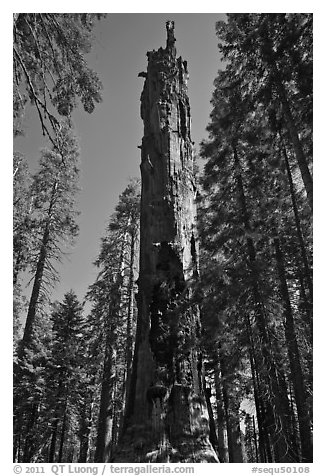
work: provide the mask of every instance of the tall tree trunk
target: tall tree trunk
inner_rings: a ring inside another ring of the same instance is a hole
[[[31,297],[30,299],[23,337],[20,343],[18,351],[18,357],[20,365],[16,365],[14,372],[14,381],[20,378],[26,370],[24,368],[24,364],[27,359],[25,349],[33,343],[33,333],[38,301],[42,284],[43,277],[48,245],[50,237],[50,224],[52,216],[52,210],[55,202],[57,186],[56,180],[53,185],[51,197],[46,220],[36,269]],[[27,404],[27,408],[24,410],[27,415],[34,415],[28,428],[28,432],[26,439],[23,460],[28,463],[30,457],[29,444],[30,436],[33,432],[33,428],[36,423],[38,415],[34,413],[34,408],[39,405],[35,402]],[[20,418],[15,415],[18,421],[23,421],[24,416],[20,414]],[[18,427],[16,423],[14,427]],[[20,432],[19,427],[17,432]]]
[[[301,253],[301,261],[297,265],[301,289],[301,293],[305,310],[304,315],[304,321],[306,322],[308,331],[308,337],[310,345],[312,346],[313,336],[312,308],[313,302],[313,294],[312,273],[308,258],[303,236],[295,192],[295,191],[290,167],[287,152],[283,141],[282,144],[282,149],[287,172],[292,202],[293,212],[294,213],[297,235]],[[306,293],[304,284],[306,284],[308,289],[308,297]]]
[[[62,426],[60,438],[60,442],[58,458],[58,463],[61,463],[63,458],[63,454],[65,439],[67,427],[67,403],[65,403],[65,407],[64,412]]]
[[[306,332],[311,351],[310,354],[312,353],[313,339],[313,321],[312,316],[313,308],[313,304],[307,296],[305,283],[304,282],[304,276],[302,272],[301,261],[298,259],[296,263],[298,280],[299,281],[300,303],[299,308],[304,322],[307,330]]]
[[[298,132],[288,99],[286,90],[282,80],[282,76],[279,70],[269,38],[266,38],[267,30],[264,30],[263,34],[266,48],[264,58],[269,67],[275,86],[277,90],[280,102],[282,106],[284,117],[292,144],[294,152],[300,171],[303,183],[306,191],[308,203],[312,212],[313,208],[313,181],[303,149],[300,141]]]
[[[313,183],[311,174],[305,157],[298,133],[291,111],[286,95],[285,89],[283,84],[279,81],[277,81],[277,85],[280,99],[283,109],[284,116],[287,124],[294,151],[306,192],[309,206],[313,211]]]
[[[221,463],[228,463],[229,461],[228,449],[226,443],[226,431],[227,433],[226,424],[226,418],[224,405],[222,383],[222,379],[219,360],[217,360],[214,375],[216,398],[217,423],[218,437],[218,453],[219,459]]]
[[[47,214],[40,251],[37,264],[31,296],[29,304],[22,343],[22,349],[23,349],[32,342],[33,327],[34,325],[37,307],[42,284],[45,265],[50,237],[50,225],[52,217],[52,212],[55,202],[58,183],[56,180],[53,185],[50,202]]]
[[[313,288],[311,276],[312,276],[311,268],[310,268],[303,236],[297,203],[295,195],[295,191],[292,176],[287,153],[283,143],[283,154],[287,172],[292,203],[293,211],[295,219],[297,234],[298,239],[300,248],[305,279],[308,287],[309,295],[310,302],[312,303],[313,297]]]
[[[234,461],[233,442],[232,437],[233,437],[232,433],[232,429],[230,419],[230,414],[229,403],[228,392],[227,392],[224,378],[224,374],[222,371],[222,364],[221,362],[221,366],[222,388],[222,392],[223,402],[225,413],[227,435],[228,461],[229,463],[233,463]]]
[[[53,424],[51,440],[49,452],[48,463],[53,463],[55,460],[55,452],[56,448],[57,434],[59,419],[57,418],[56,417],[53,423]]]
[[[116,380],[114,356],[117,338],[116,334],[116,330],[121,304],[121,288],[123,281],[123,274],[125,249],[127,238],[127,231],[122,240],[119,264],[119,270],[116,276],[113,288],[111,294],[107,329],[106,334],[105,352],[103,372],[101,388],[100,409],[99,415],[95,457],[95,462],[108,462],[111,457],[113,442],[112,440],[113,436],[114,402],[114,395]]]
[[[211,389],[205,386],[204,389],[209,418],[209,425],[210,431],[209,438],[212,445],[216,452],[217,452],[218,448],[218,441],[216,433],[216,429],[213,411],[210,399],[211,395]]]
[[[89,445],[89,432],[90,431],[86,432],[80,437],[80,444],[78,462],[81,463],[85,463],[87,462],[87,458]]]
[[[54,417],[52,425],[52,433],[50,446],[49,453],[49,458],[48,462],[55,462],[56,452],[57,439],[58,435],[58,426],[60,421],[61,413],[61,409],[62,399],[65,398],[65,402],[67,397],[64,397],[65,393],[65,387],[64,383],[65,374],[64,373],[58,382],[58,386],[56,395],[56,399],[57,403],[54,409]]]
[[[49,233],[49,223],[47,223],[44,232],[39,257],[37,264],[36,271],[33,284],[32,292],[29,304],[27,317],[25,325],[24,333],[22,342],[25,348],[32,340],[33,329],[40,292],[42,284],[46,257],[47,253],[47,248],[50,236]]]
[[[289,397],[291,412],[291,421],[293,437],[293,447],[296,447],[297,451],[297,460],[299,460],[301,456],[300,451],[300,435],[298,429],[298,425],[297,410],[295,404],[295,399],[293,395],[293,386],[290,378],[288,388],[289,386]]]
[[[247,314],[246,323],[249,346],[249,357],[251,369],[253,384],[254,396],[256,411],[259,435],[259,448],[260,462],[272,462],[272,455],[268,436],[268,432],[266,428],[265,421],[265,412],[263,398],[262,396],[263,394],[259,380],[257,365],[256,351],[252,334],[250,319]]]
[[[90,427],[91,421],[92,399],[92,395],[91,398],[86,400],[83,411],[79,439],[80,437],[80,445],[78,461],[80,463],[86,463],[88,454],[89,447]]]
[[[255,455],[255,461],[258,462],[260,461],[259,456],[258,446],[257,437],[256,427],[255,422],[255,418],[253,414],[252,416],[253,434],[254,439]]]
[[[262,357],[269,381],[269,394],[271,399],[273,411],[273,421],[274,430],[273,434],[274,444],[274,449],[279,459],[277,462],[288,462],[293,461],[288,450],[288,422],[289,406],[286,393],[281,390],[279,384],[278,372],[276,367],[269,335],[266,314],[259,286],[259,273],[257,269],[256,256],[256,252],[253,240],[249,235],[246,241],[251,275],[252,279],[252,294],[255,305],[256,324],[262,341]],[[241,166],[235,144],[233,147],[235,170],[236,170],[240,209],[244,227],[247,232],[251,231],[248,208],[243,184]]]
[[[107,331],[104,362],[102,381],[101,387],[100,408],[98,423],[96,447],[94,462],[98,463],[107,462],[110,460],[112,445],[112,431],[113,417],[112,413],[113,411],[112,407],[113,395],[113,379],[112,370],[113,366],[112,359],[113,359],[112,336],[111,332]]]
[[[148,461],[167,462],[217,462],[217,456],[209,440],[209,420],[203,386],[203,378],[199,355],[200,319],[198,306],[194,301],[195,284],[198,276],[198,242],[196,228],[196,212],[192,149],[190,133],[190,110],[187,92],[187,63],[176,57],[173,22],[167,22],[167,48],[148,53],[148,72],[140,74],[146,78],[141,98],[141,116],[144,122],[144,135],[141,148],[141,164],[142,186],[140,232],[140,271],[138,283],[138,322],[132,383],[135,393],[127,407],[128,419],[114,458],[114,462],[144,462]]]
[[[230,420],[231,420],[232,441],[233,449],[233,455],[234,463],[243,463],[242,439],[240,425],[239,406],[239,402],[233,402],[232,408],[232,412]]]
[[[219,359],[220,361],[221,376],[222,386],[222,393],[224,405],[226,422],[227,434],[228,445],[229,463],[239,463],[243,462],[243,458],[241,444],[240,425],[238,409],[239,411],[239,404],[231,397],[226,380],[226,371],[224,359],[221,355]]]
[[[310,419],[307,404],[306,390],[300,360],[300,355],[295,332],[294,322],[289,294],[287,285],[283,254],[280,244],[279,238],[275,238],[274,243],[276,260],[280,283],[280,290],[284,306],[284,314],[285,320],[284,324],[286,341],[288,350],[291,374],[291,379],[293,384],[298,416],[300,435],[302,459],[303,462],[312,462],[312,443],[310,425]]]
[[[16,258],[15,260],[14,258],[13,273],[13,286],[15,287],[18,281],[18,277],[19,273],[22,271],[23,265],[22,267],[23,256],[22,245],[15,245],[15,240],[19,240],[19,237],[15,236],[14,239],[14,251],[16,247]],[[14,257],[15,258],[15,254]]]
[[[125,373],[123,385],[123,389],[124,407],[129,396],[129,391],[131,376],[132,368],[133,346],[134,337],[133,334],[134,296],[134,270],[136,233],[134,229],[131,233],[130,250],[129,274],[128,281],[128,288],[127,292],[128,300],[127,321],[126,338],[126,346],[125,369]]]
[[[39,414],[39,403],[34,401],[28,406],[29,410],[27,414],[28,425],[27,425],[24,444],[23,458],[23,462],[30,462],[33,455],[34,448],[33,447],[33,429],[36,424]]]

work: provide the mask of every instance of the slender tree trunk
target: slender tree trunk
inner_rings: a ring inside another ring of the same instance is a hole
[[[309,293],[310,303],[313,299],[313,288],[311,276],[312,275],[308,260],[307,254],[302,232],[301,225],[297,203],[295,195],[295,191],[292,176],[288,158],[286,150],[283,144],[283,154],[286,167],[289,184],[292,202],[293,212],[294,214],[297,233],[301,254],[304,271],[305,278],[307,283]]]
[[[115,387],[113,397],[112,414],[113,412],[112,425],[112,449],[111,453],[113,452],[117,444],[118,437],[119,433],[119,422],[120,418],[119,411],[117,408],[117,385],[115,385]]]
[[[84,406],[81,425],[80,434],[80,445],[78,461],[80,463],[86,463],[88,454],[89,444],[90,429],[92,402],[92,396],[91,399],[86,401]]]
[[[133,344],[134,338],[133,333],[134,297],[134,272],[135,250],[135,239],[136,231],[133,229],[131,233],[130,250],[129,274],[128,281],[128,288],[127,292],[128,300],[127,319],[126,340],[125,374],[123,385],[123,392],[124,408],[126,407],[126,403],[129,397],[129,391],[132,369],[133,348]]]
[[[312,302],[308,299],[306,291],[306,287],[304,281],[304,276],[302,272],[301,263],[298,259],[296,263],[298,279],[299,283],[300,297],[301,302],[299,307],[307,330],[308,341],[311,349],[310,355],[312,351],[313,341],[313,321],[312,317],[313,307]]]
[[[89,445],[89,432],[86,432],[80,439],[80,444],[78,462],[81,463],[85,463],[87,462],[87,458]]]
[[[255,418],[253,414],[252,416],[253,434],[254,439],[255,455],[256,462],[260,462],[259,455],[258,447],[257,436],[255,422]]]
[[[279,238],[275,238],[274,243],[276,260],[280,283],[280,291],[284,305],[285,329],[285,334],[288,350],[291,374],[291,379],[293,384],[297,408],[300,434],[302,459],[303,462],[312,462],[312,443],[310,425],[310,419],[307,404],[306,392],[302,370],[300,360],[300,355],[295,332],[294,322],[289,294],[287,285],[283,254],[280,244]]]
[[[124,418],[122,430],[122,433],[124,433],[126,429],[128,423],[134,411],[135,396],[136,388],[137,377],[138,361],[138,356],[140,345],[140,341],[142,333],[142,322],[138,318],[136,326],[136,332],[134,350],[134,354],[131,369],[129,388],[126,394],[126,402]]]
[[[226,425],[227,435],[228,459],[229,464],[234,462],[233,446],[232,435],[232,431],[229,413],[229,401],[227,392],[225,387],[225,383],[223,381],[222,385],[222,389],[223,401],[225,412]]]
[[[48,462],[50,463],[55,462],[56,453],[56,449],[58,433],[58,427],[60,420],[61,408],[61,404],[65,389],[63,382],[64,382],[65,374],[59,379],[58,386],[56,395],[56,399],[57,403],[54,412],[54,417],[52,425],[52,433],[50,446],[49,453],[49,458]]]
[[[293,429],[292,422],[293,415],[292,413],[291,400],[289,392],[288,384],[282,365],[280,365],[278,369],[278,380],[283,407],[285,411],[285,417],[287,432],[286,436],[288,443],[288,453],[292,461],[298,461],[299,450]],[[277,340],[272,347],[275,348],[276,355],[281,355],[282,351],[279,347]]]
[[[312,310],[313,298],[313,293],[312,274],[305,246],[297,204],[295,195],[295,191],[287,153],[284,143],[282,143],[283,150],[283,154],[287,172],[290,190],[297,233],[301,254],[302,261],[297,265],[301,289],[301,295],[303,298],[303,302],[305,309],[304,315],[307,326],[310,345],[312,346],[313,334]],[[309,298],[307,297],[304,283],[307,284]]]
[[[277,370],[273,356],[264,306],[259,287],[259,274],[257,270],[256,251],[252,237],[247,237],[247,247],[252,279],[252,293],[255,305],[256,324],[262,340],[262,353],[264,364],[269,380],[269,390],[274,416],[273,415],[274,425],[274,448],[279,458],[279,462],[290,462],[292,460],[288,452],[287,434],[289,430],[288,426],[287,417],[289,413],[289,408],[286,394],[284,395],[279,387]],[[237,175],[237,181],[241,214],[244,226],[246,231],[250,232],[251,230],[248,211],[242,178],[241,168],[236,147],[233,147],[235,168]]]
[[[259,380],[256,358],[256,354],[249,316],[247,315],[246,321],[249,346],[249,358],[251,367],[251,371],[253,383],[254,396],[258,426],[259,436],[259,446],[260,462],[272,462],[272,455],[267,431],[264,423],[265,417],[264,402],[263,404],[262,396],[263,392],[262,392]]]
[[[13,286],[15,287],[17,283],[18,279],[19,272],[21,271],[21,265],[23,253],[22,254],[21,245],[16,253],[16,260],[14,261],[13,272]],[[14,245],[15,247],[15,244]]]
[[[101,388],[100,407],[97,435],[96,448],[94,462],[98,463],[107,462],[110,460],[112,445],[112,431],[113,417],[112,413],[113,387],[112,362],[113,350],[111,341],[112,337],[111,332],[107,332],[106,342],[104,364],[102,382]]]
[[[38,302],[43,279],[43,276],[47,252],[47,248],[50,236],[49,233],[49,223],[47,223],[45,229],[43,236],[41,248],[38,261],[33,285],[32,292],[29,304],[27,317],[25,325],[24,333],[22,342],[25,348],[32,340],[33,328],[35,319],[37,306]]]
[[[297,410],[295,404],[295,399],[293,395],[293,386],[290,378],[289,385],[289,397],[291,412],[291,421],[293,437],[293,447],[295,447],[297,451],[297,460],[299,460],[301,456],[300,451],[300,435],[298,429],[299,424],[298,426]]]
[[[132,331],[133,317],[133,313],[134,305],[133,307],[134,294],[133,290],[134,286],[134,270],[135,248],[135,231],[133,231],[131,235],[130,252],[129,278],[128,289],[128,307],[127,322],[126,351],[126,385],[127,389],[130,378],[133,350],[133,335]]]
[[[217,360],[214,376],[216,396],[217,423],[218,437],[218,453],[219,459],[221,463],[228,463],[229,459],[228,450],[225,439],[226,435],[226,418],[224,404],[223,395],[220,366],[219,360]]]
[[[67,404],[66,402],[65,407],[63,419],[61,432],[60,441],[59,451],[58,458],[58,463],[61,463],[63,458],[63,454],[65,439],[67,427]]]
[[[213,411],[210,399],[211,395],[211,389],[206,387],[206,384],[204,389],[206,401],[208,411],[209,421],[209,425],[210,431],[209,438],[212,445],[216,452],[218,449],[218,441],[216,433],[216,428],[215,424]]]
[[[281,102],[283,109],[284,115],[288,128],[293,147],[297,162],[299,167],[306,192],[309,206],[313,211],[313,183],[311,174],[305,157],[301,143],[299,138],[298,133],[290,108],[286,95],[285,89],[283,84],[279,81],[277,81],[277,85]]]
[[[269,395],[272,403],[273,415],[270,415],[273,419],[274,432],[273,433],[274,446],[277,445],[278,449],[274,448],[278,453],[280,459],[276,462],[288,462],[292,461],[288,453],[287,435],[289,430],[287,421],[289,412],[289,408],[286,394],[280,390],[278,375],[271,348],[271,344],[268,332],[265,314],[258,286],[257,274],[253,270],[255,276],[253,284],[253,295],[256,306],[256,322],[262,341],[262,356],[269,384]],[[247,241],[250,255],[253,256],[254,250],[252,239],[250,237]],[[255,266],[253,260],[251,264]]]
[[[34,325],[37,307],[42,284],[44,271],[50,236],[50,225],[52,217],[52,212],[55,202],[58,183],[56,180],[53,185],[52,192],[45,225],[40,251],[35,274],[32,292],[29,304],[28,312],[22,342],[22,349],[23,349],[32,342],[33,327]]]
[[[51,440],[50,446],[49,453],[48,463],[53,463],[55,460],[56,443],[57,439],[57,435],[58,425],[59,420],[60,419],[56,418],[53,423],[53,426]]]
[[[13,250],[14,254],[13,275],[13,286],[15,287],[18,281],[18,277],[21,272],[27,268],[28,263],[24,262],[24,257],[22,241],[25,242],[28,240],[27,233],[28,228],[29,230],[31,217],[33,210],[33,199],[30,200],[29,208],[27,212],[22,225],[15,229],[13,235]]]
[[[239,404],[235,400],[231,398],[226,381],[226,371],[223,356],[220,359],[221,376],[222,380],[222,394],[224,403],[226,422],[227,433],[228,447],[229,459],[229,463],[239,463],[243,462],[242,448],[240,430],[240,423],[238,409],[239,411]]]
[[[31,459],[33,454],[33,442],[32,444],[33,438],[32,439],[33,433],[33,429],[37,421],[38,417],[38,406],[39,408],[38,402],[34,402],[30,405],[30,409],[28,417],[28,424],[26,430],[25,441],[24,443],[23,462],[30,462]]]
[[[282,81],[282,76],[278,68],[271,45],[271,43],[269,39],[264,38],[268,51],[265,57],[266,62],[269,66],[272,74],[273,80],[278,92],[279,99],[282,106],[285,120],[296,158],[300,171],[304,186],[306,191],[308,203],[312,212],[313,208],[313,181],[300,140],[296,124],[292,114],[285,87]]]
[[[235,426],[236,426],[236,421],[235,417],[232,413],[227,385],[225,379],[226,374],[224,362],[222,357],[220,357],[221,380],[222,384],[222,394],[225,412],[226,427],[227,431],[227,435],[229,463],[233,463],[238,462],[237,459],[238,454],[237,447],[237,434]]]
[[[231,416],[230,420],[231,420],[232,441],[233,449],[233,463],[243,463],[242,439],[240,425],[239,406],[239,402],[233,402]]]
[[[110,460],[113,446],[113,439],[114,397],[115,382],[117,377],[114,374],[114,356],[116,341],[116,333],[117,321],[121,304],[121,286],[123,282],[123,275],[125,248],[127,237],[127,232],[122,240],[119,267],[119,271],[116,276],[114,285],[112,289],[108,322],[108,326],[106,334],[105,354],[101,390],[100,407],[95,457],[95,462],[107,462]]]

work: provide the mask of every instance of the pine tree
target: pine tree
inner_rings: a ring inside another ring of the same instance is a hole
[[[31,267],[33,274],[33,284],[25,326],[23,341],[23,346],[28,345],[32,340],[34,321],[41,298],[45,298],[47,290],[57,278],[54,262],[61,259],[63,244],[71,242],[79,230],[75,220],[76,214],[74,206],[78,185],[78,150],[75,142],[68,129],[62,128],[61,139],[65,160],[58,154],[50,150],[44,150],[41,158],[40,169],[33,177],[32,189],[37,225],[35,245]]]
[[[85,55],[90,51],[92,44],[92,30],[94,26],[94,21],[102,18],[103,14],[91,14],[15,13],[13,27],[14,75],[14,134],[21,133],[21,118],[28,101],[36,108],[42,129],[42,133],[48,137],[57,151],[57,135],[60,131],[60,122],[58,116],[69,116],[80,99],[85,111],[90,113],[94,110],[95,104],[101,101],[100,93],[102,86],[96,73],[89,68],[85,60]]]
[[[264,49],[265,34],[261,26],[268,24],[267,30],[271,35],[271,25],[276,25],[274,15],[230,15],[228,24],[218,24],[217,29],[224,43],[221,49],[225,58],[230,60],[225,70],[217,76],[212,102],[213,109],[209,126],[210,139],[202,146],[202,154],[207,160],[203,176],[203,182],[201,230],[203,245],[208,255],[205,259],[203,272],[204,304],[208,310],[207,319],[218,311],[219,321],[214,322],[218,340],[222,341],[226,323],[234,336],[233,321],[246,330],[242,343],[248,350],[248,361],[250,365],[258,425],[260,459],[264,461],[311,460],[309,417],[310,413],[307,393],[310,375],[309,366],[310,358],[297,338],[299,328],[306,327],[304,335],[309,341],[311,289],[311,243],[310,224],[295,163],[290,167],[287,154],[295,157],[298,164],[298,152],[281,96]],[[298,101],[300,93],[296,97],[290,87],[298,78],[286,79],[281,76],[293,109],[296,118],[305,116],[305,121],[301,123],[303,143],[308,154],[311,128],[307,118],[308,100]],[[285,49],[283,53],[287,62],[284,67],[290,75],[289,63],[300,70],[300,60]],[[299,406],[293,407],[289,398],[289,388],[299,386],[300,381],[301,387],[296,399]],[[280,235],[286,251],[286,257],[276,253]],[[299,162],[300,172],[304,182],[310,205],[309,189]],[[301,421],[302,427],[299,440],[296,427],[297,421]],[[252,48],[254,40],[260,41],[258,52]],[[287,349],[290,357],[290,367],[286,354],[282,349]],[[299,25],[302,19],[293,20],[292,25]],[[304,35],[302,30],[296,33],[301,39]],[[282,22],[279,17],[276,23],[280,29]],[[292,44],[292,31],[287,45]],[[242,309],[242,316],[238,315],[237,309]],[[287,32],[282,29],[283,41]],[[298,289],[302,298],[298,303]],[[276,437],[277,428],[282,429]],[[271,102],[272,95],[277,101]],[[276,60],[281,64],[281,56]],[[280,141],[280,135],[286,143]]]
[[[14,287],[18,282],[19,278],[24,271],[28,268],[31,258],[30,254],[31,250],[31,243],[33,239],[33,221],[32,217],[33,211],[33,202],[30,191],[30,185],[31,179],[26,159],[21,154],[15,153],[13,163],[13,251],[13,281]]]
[[[47,312],[47,309],[43,308],[38,313],[35,322],[35,327],[32,345],[24,350],[24,355],[22,359],[21,346],[21,342],[18,343],[17,357],[14,362],[14,379],[13,386],[14,408],[14,451],[13,455],[14,461],[21,462],[27,462],[44,461],[42,454],[43,449],[47,442],[46,437],[46,428],[43,417],[47,392],[47,386],[46,381],[50,356],[51,341],[52,337],[51,326]]]
[[[51,352],[51,369],[47,376],[48,402],[47,419],[51,429],[48,462],[58,462],[69,461],[69,441],[70,433],[76,423],[76,414],[81,391],[83,391],[83,361],[84,351],[83,330],[85,323],[82,306],[79,302],[75,293],[72,290],[65,294],[63,301],[54,305],[54,309],[51,316],[53,324],[53,340]]]
[[[312,137],[312,14],[228,14],[228,22],[218,22],[216,27],[218,36],[224,43],[219,46],[225,59],[231,59],[231,65],[234,74],[233,79],[239,81],[244,93],[251,104],[252,110],[259,104],[263,104],[268,107],[272,104],[281,111],[283,119],[283,128],[287,135],[297,162],[305,188],[309,205],[312,210],[312,179],[310,169],[311,161]]]
[[[102,240],[101,250],[98,258],[95,263],[100,271],[94,284],[90,287],[87,297],[91,302],[93,306],[91,314],[91,325],[101,329],[100,334],[97,330],[98,340],[98,346],[102,349],[103,360],[102,375],[100,379],[101,395],[99,405],[98,423],[95,462],[109,461],[113,449],[116,444],[123,420],[126,396],[129,386],[135,327],[134,303],[136,258],[138,254],[139,211],[139,181],[132,181],[120,196],[118,204],[107,228],[107,234]]]
[[[78,186],[78,150],[74,139],[67,128],[63,127],[60,134],[61,150],[66,158],[64,163],[61,155],[49,150],[44,150],[40,164],[40,170],[33,176],[31,185],[28,192],[33,204],[29,219],[32,224],[33,239],[29,242],[28,254],[24,266],[32,275],[32,290],[27,309],[27,315],[22,340],[18,343],[17,360],[14,371],[15,403],[15,433],[19,439],[24,433],[24,422],[29,415],[35,415],[29,424],[28,435],[36,435],[34,427],[40,414],[40,403],[44,395],[44,388],[42,383],[36,386],[27,383],[35,380],[36,369],[40,369],[38,380],[43,381],[48,349],[44,344],[49,336],[45,338],[44,327],[47,323],[47,304],[49,300],[49,292],[58,277],[54,265],[55,261],[61,259],[63,248],[76,236],[78,228],[75,220],[76,214],[74,207],[75,199]],[[29,461],[34,452],[29,436],[25,436],[25,448],[20,454],[24,461]],[[19,405],[22,393],[26,401],[26,405]],[[16,267],[17,273],[22,270]],[[20,384],[26,379],[26,384]],[[14,289],[18,289],[18,283]]]

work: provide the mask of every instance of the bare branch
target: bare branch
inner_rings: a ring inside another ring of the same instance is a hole
[[[29,88],[35,102],[38,112],[39,118],[41,123],[43,135],[47,135],[54,147],[57,148],[57,147],[48,130],[44,122],[43,116],[40,108],[42,108],[45,114],[48,118],[54,131],[56,131],[56,126],[58,126],[59,122],[48,110],[44,104],[39,98],[34,88],[32,81],[30,77],[23,61],[17,50],[14,45],[14,52],[21,65],[29,86]]]

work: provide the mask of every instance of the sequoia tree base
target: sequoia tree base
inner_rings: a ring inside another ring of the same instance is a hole
[[[175,384],[165,395],[153,399],[149,418],[143,423],[130,423],[126,428],[113,458],[111,462],[146,463],[150,462],[157,463],[219,463],[218,458],[209,439],[209,427],[208,414],[205,399],[201,396],[194,393],[190,387],[179,384]]]

